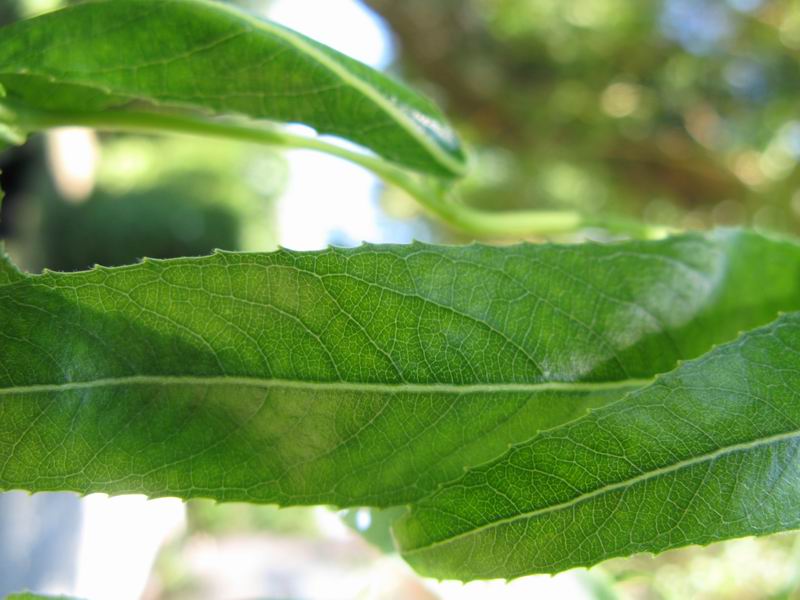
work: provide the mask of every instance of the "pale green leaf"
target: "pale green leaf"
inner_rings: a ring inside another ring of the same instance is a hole
[[[239,114],[256,119],[304,123],[321,132],[346,138],[400,164],[440,175],[460,174],[464,169],[464,157],[457,138],[438,109],[428,100],[366,66],[291,30],[220,3],[203,0],[109,0],[84,3],[3,28],[0,38],[0,80],[10,100],[20,101],[27,106],[54,111],[121,110],[135,100],[162,107],[197,109],[217,115]]]
[[[512,448],[499,459],[473,469],[414,506],[395,530],[406,559],[421,573],[442,578],[511,578],[534,573],[553,573],[639,552],[656,552],[691,544],[703,544],[735,537],[766,534],[800,527],[800,313],[792,313],[682,366],[621,401]]]
[[[209,258],[146,262],[135,266],[71,274],[45,274],[0,286],[0,489],[124,492],[289,504],[394,505],[422,497],[469,466],[486,462],[536,433],[583,415],[587,407],[603,405],[722,341],[733,339],[737,331],[771,321],[778,310],[800,309],[800,247],[746,233],[730,232],[608,245],[484,247],[382,246],[308,253],[217,254]]]

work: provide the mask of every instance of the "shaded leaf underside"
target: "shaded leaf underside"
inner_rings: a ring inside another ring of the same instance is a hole
[[[27,277],[0,285],[0,489],[124,492],[278,503],[389,506],[421,499],[468,467],[489,461],[539,431],[561,425],[649,383],[653,376],[736,336],[738,331],[772,321],[777,311],[800,309],[800,249],[742,232],[726,231],[706,236],[687,235],[656,243],[633,242],[613,245],[484,247],[376,246],[311,253],[217,254],[208,258],[145,262],[132,267]]]

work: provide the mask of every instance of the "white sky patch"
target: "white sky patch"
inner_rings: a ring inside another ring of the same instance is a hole
[[[279,245],[296,250],[314,250],[323,249],[330,245],[349,246],[358,245],[361,241],[380,242],[384,237],[377,223],[379,214],[375,199],[379,184],[375,176],[358,166],[337,158],[309,151],[293,151],[288,153],[289,179],[278,206],[279,232]]]
[[[100,148],[95,131],[84,128],[74,127],[70,128],[60,128],[47,133],[47,158],[56,188],[65,199],[71,202],[78,203],[88,199],[94,189],[98,164],[100,159]]]
[[[269,8],[266,14],[269,18],[327,45],[349,56],[378,69],[385,68],[392,59],[393,51],[390,36],[381,20],[354,0],[277,0]]]
[[[75,595],[90,600],[136,600],[141,597],[159,548],[169,534],[183,527],[185,523],[184,505],[180,500],[169,498],[149,500],[139,495],[120,496],[111,498],[104,494],[92,494],[83,499],[83,521],[78,563],[78,571]]]
[[[290,176],[278,206],[279,242],[282,246],[297,250],[313,250],[325,248],[330,244],[352,246],[364,241],[375,242],[388,241],[379,224],[380,215],[376,200],[381,184],[374,175],[343,160],[314,152],[298,151],[288,153]],[[267,17],[330,46],[339,51],[376,68],[384,68],[391,61],[393,50],[390,35],[381,20],[354,0],[276,0],[266,13]]]

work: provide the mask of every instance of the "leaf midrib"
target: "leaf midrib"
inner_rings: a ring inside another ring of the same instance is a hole
[[[56,393],[114,387],[137,386],[234,386],[261,388],[281,388],[322,391],[382,393],[396,394],[401,393],[433,393],[463,395],[473,393],[531,393],[551,391],[567,391],[586,392],[647,386],[653,379],[630,379],[607,382],[565,382],[450,384],[442,383],[378,383],[335,381],[307,381],[284,379],[270,379],[251,377],[217,376],[204,377],[190,376],[156,376],[140,375],[97,379],[84,381],[48,384],[38,384],[0,388],[0,397],[42,393]]]
[[[797,438],[800,438],[800,427],[792,430],[735,444],[724,446],[712,451],[665,466],[643,472],[636,476],[598,488],[557,504],[495,520],[454,535],[420,546],[402,551],[403,556],[409,556],[457,541],[503,525],[526,519],[531,519],[555,512],[568,509],[606,494],[625,489],[640,483],[721,458],[734,453],[757,449]]]

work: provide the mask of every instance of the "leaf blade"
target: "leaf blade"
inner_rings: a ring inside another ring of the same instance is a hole
[[[423,245],[263,255],[218,254],[209,258],[146,262],[132,267],[30,277],[0,288],[0,488],[60,489],[206,497],[263,502],[387,506],[412,501],[461,474],[463,467],[483,463],[536,433],[581,416],[586,409],[608,404],[681,359],[702,354],[711,344],[732,338],[738,329],[770,320],[777,310],[800,305],[800,278],[775,277],[773,269],[800,271],[800,249],[738,231],[706,236],[689,235],[661,242],[604,246],[432,247]],[[99,381],[129,384],[102,387]]]
[[[407,560],[422,573],[447,578],[511,578],[539,572],[553,573],[639,552],[657,552],[691,544],[703,544],[746,535],[762,535],[800,527],[800,462],[800,412],[797,391],[800,387],[800,313],[791,313],[663,376],[619,402],[596,411],[568,425],[545,432],[448,485],[416,505],[395,530]],[[485,523],[471,523],[477,506],[483,507]]]
[[[457,137],[433,103],[370,68],[297,33],[218,3],[205,0],[106,0],[81,4],[5,27],[0,42],[0,79],[10,97],[40,109],[69,111],[122,109],[134,99],[165,107],[198,109],[217,115],[245,115],[252,118],[305,123],[321,132],[337,135],[358,143],[401,165],[442,176],[462,175],[465,159]]]

